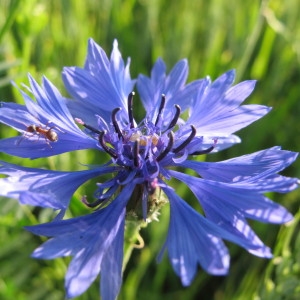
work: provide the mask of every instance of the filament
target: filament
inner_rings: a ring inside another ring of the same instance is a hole
[[[177,147],[173,149],[173,152],[176,153],[180,152],[183,149],[190,143],[195,136],[196,134],[196,129],[192,124],[191,126],[192,131],[191,133],[187,139],[181,144]]]

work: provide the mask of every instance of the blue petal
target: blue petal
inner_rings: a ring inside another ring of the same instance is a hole
[[[231,87],[235,76],[234,70],[232,70],[222,75],[211,84],[209,78],[206,79],[204,87],[203,85],[195,100],[193,110],[193,117],[196,117],[197,114],[203,113],[203,110],[210,110],[212,115],[215,113],[215,115],[219,115],[223,112],[230,111],[239,106],[252,92],[255,86],[255,81],[251,80],[245,81]]]
[[[67,292],[67,297],[70,298],[76,297],[80,295],[86,291],[96,278],[100,272],[104,249],[104,245],[98,244],[91,246],[87,249],[83,249],[83,251],[77,253],[74,257],[69,266],[66,276],[65,288]],[[96,232],[93,233],[96,234]]]
[[[200,79],[192,82],[184,86],[180,89],[179,89],[172,94],[171,93],[172,97],[169,97],[166,108],[166,111],[169,110],[174,107],[174,105],[178,104],[181,108],[182,112],[189,108],[191,104],[193,99],[197,93],[198,90],[203,81],[204,80]]]
[[[96,113],[101,114],[102,111],[110,111],[116,107],[121,107],[124,111],[125,107],[125,102],[126,98],[122,99],[115,95],[116,91],[114,92],[112,85],[113,84],[108,81],[112,80],[109,76],[109,74],[106,74],[107,77],[101,78],[101,81],[90,73],[85,70],[78,67],[65,67],[63,73],[63,78],[67,89],[71,96],[73,96],[77,101],[81,101],[89,105],[96,106],[97,110],[92,112],[94,116]]]
[[[154,65],[153,66],[151,72],[151,79],[146,77],[149,81],[153,81],[154,87],[157,86],[158,86],[164,82],[165,75],[166,71],[166,66],[164,62],[161,58],[158,58]]]
[[[208,162],[186,161],[181,164],[181,166],[195,170],[203,178],[217,181],[228,182],[234,182],[246,180],[247,178],[263,174],[266,178],[270,172],[273,174],[282,170],[294,162],[298,154],[290,151],[285,151],[278,147],[273,147],[268,149],[245,155],[231,159],[219,162]]]
[[[8,177],[0,179],[0,192],[1,196],[19,199],[20,203],[34,206],[47,207],[55,209],[66,209],[72,196],[78,187],[86,181],[99,175],[110,173],[117,169],[114,167],[101,167],[85,171],[71,172],[50,171],[41,169],[27,168],[3,162],[1,162],[0,173],[8,175]]]
[[[129,71],[130,63],[131,61],[129,57],[127,60],[126,67],[125,65],[120,52],[118,48],[118,43],[116,39],[115,39],[113,43],[113,48],[110,59],[110,69],[111,75],[114,80],[114,83],[116,91],[119,92],[119,97],[122,98],[125,96],[126,100],[130,92],[132,92],[134,84],[135,84],[135,80],[131,80],[131,77]],[[124,102],[127,104],[127,101]]]
[[[155,63],[152,69],[151,74],[151,79],[141,74],[138,77],[137,84],[137,88],[145,109],[148,113],[152,111],[158,104],[161,98],[162,93],[164,93],[163,89],[163,85],[165,80],[166,74],[166,68],[165,64],[162,59],[158,59]]]
[[[267,258],[273,257],[269,248],[265,246],[248,225],[245,219],[234,207],[230,207],[227,203],[223,202],[214,203],[214,199],[210,197],[210,201],[202,201],[201,203],[208,219],[205,219],[201,216],[197,214],[197,218],[202,220],[201,228],[207,232],[207,234],[226,239],[241,246],[254,255]],[[190,225],[190,227],[201,227],[194,219],[193,222],[194,225]],[[188,219],[186,220],[192,220],[192,214]],[[185,237],[189,238],[188,233]],[[200,230],[199,228],[195,228],[195,230]],[[180,228],[183,224],[179,224]],[[182,234],[178,232],[177,235]],[[176,220],[178,220],[177,216]]]
[[[234,135],[230,135],[226,137],[195,137],[191,143],[187,146],[189,153],[206,150],[212,146],[214,146],[214,149],[209,153],[212,153],[220,151],[228,148],[236,144],[241,142],[241,140],[238,136]]]
[[[193,105],[191,109],[192,113],[190,117],[191,123],[192,124],[199,120],[197,120],[197,116],[201,115],[201,116],[205,117],[207,112],[211,112],[209,113],[214,115],[215,111],[218,116],[219,112],[227,106],[223,102],[222,104],[223,96],[233,83],[235,76],[235,70],[230,70],[222,75],[213,82],[211,83],[210,77],[207,77],[202,81],[197,94],[195,95],[195,99],[193,99]]]
[[[264,244],[255,233],[248,224],[246,220],[241,213],[237,211],[234,207],[230,207],[227,203],[210,204],[204,201],[203,208],[207,218],[212,221],[219,226],[228,233],[234,235],[235,237],[232,241],[237,244],[246,249],[250,253],[257,256],[265,258],[271,258],[272,254],[270,248],[264,245]],[[219,208],[217,211],[214,207],[219,204]]]
[[[32,92],[35,96],[37,103],[51,118],[55,118],[56,123],[59,127],[65,131],[70,131],[80,133],[82,132],[79,130],[65,104],[64,99],[57,89],[47,78],[43,77],[43,89],[39,86],[35,80],[30,76],[29,77]]]
[[[112,299],[118,293],[120,286],[120,281],[122,254],[122,250],[124,231],[124,221],[126,204],[130,197],[134,188],[135,184],[131,183],[125,187],[115,200],[106,207],[91,214],[81,217],[28,227],[26,229],[38,235],[54,236],[52,239],[43,244],[33,252],[33,257],[39,258],[50,259],[60,256],[70,255],[74,256],[69,266],[66,276],[66,288],[68,297],[76,297],[83,293],[95,279],[103,267],[104,272],[101,276],[114,278],[113,282],[108,278],[101,279],[101,285],[102,295]],[[115,290],[107,291],[107,287],[102,286],[107,283]],[[117,254],[116,261],[111,261],[113,254]],[[104,263],[103,259],[111,259]]]
[[[271,201],[256,191],[255,191],[254,186],[240,186],[237,184],[230,184],[211,181],[193,177],[185,174],[174,171],[169,171],[171,175],[187,184],[196,196],[199,201],[205,210],[205,206],[209,207],[215,211],[220,211],[225,216],[224,210],[229,206],[233,208],[237,213],[241,213],[247,217],[264,222],[277,223],[284,223],[290,221],[293,217],[285,208]],[[224,206],[224,209],[219,208]]]
[[[66,152],[86,149],[93,148],[100,149],[97,141],[90,138],[86,135],[86,137],[84,140],[78,139],[74,139],[67,134],[66,134],[61,138],[62,134],[59,132],[59,140],[56,142],[51,142],[47,141],[44,137],[34,136],[36,135],[30,136],[21,136],[10,138],[0,140],[0,151],[6,153],[10,155],[26,158],[34,159],[44,157],[48,157]]]
[[[195,81],[187,85],[185,85],[188,73],[188,63],[185,59],[178,62],[173,68],[167,76],[166,73],[166,68],[164,62],[159,58],[154,65],[151,74],[151,79],[143,75],[139,75],[137,82],[137,87],[148,116],[153,123],[155,121],[159,104],[161,100],[162,94],[165,94],[166,99],[166,103],[163,115],[165,126],[168,126],[173,117],[172,111],[175,104],[180,106],[182,111],[188,108],[197,92],[197,91],[202,80]]]
[[[14,103],[6,102],[1,102],[0,111],[0,121],[5,124],[14,128],[15,129],[19,131],[25,131],[27,126],[31,124],[35,124],[37,120],[36,119],[32,114],[28,112],[26,106]]]
[[[31,86],[31,91],[38,102],[34,102],[25,92],[21,91],[27,107],[18,104],[2,102],[0,110],[0,121],[10,126],[23,133],[23,137],[17,137],[5,139],[0,141],[0,151],[13,155],[26,158],[34,158],[51,156],[70,151],[91,148],[97,148],[98,142],[85,134],[78,128],[66,106],[65,100],[56,89],[45,77],[43,81],[43,87],[40,87],[29,74],[29,79]],[[27,131],[28,126],[34,125],[46,130],[51,130],[57,133],[58,139],[56,142],[50,141],[44,134],[31,133]]]
[[[274,174],[275,175],[268,176],[258,175],[254,177],[252,177],[242,182],[237,182],[236,185],[237,188],[241,188],[248,189],[261,193],[265,193],[270,191],[274,192],[285,193],[292,191],[298,187],[299,185],[299,180],[296,178],[292,178]]]
[[[122,229],[124,228],[124,224],[122,224],[115,238],[112,243],[107,250],[103,258],[101,266],[101,282],[100,284],[101,288],[100,290],[102,299],[111,300],[115,300],[120,290],[122,282],[122,269],[123,255],[124,237],[124,233]]]
[[[199,263],[208,273],[216,275],[223,275],[227,273],[229,268],[229,255],[226,247],[220,238],[216,234],[218,230],[211,224],[184,202],[176,193],[166,187],[164,190],[170,201],[170,221],[169,230],[166,243],[163,249],[166,247],[174,270],[181,279],[183,286],[189,286],[194,277]]]
[[[130,92],[132,92],[135,81],[130,79],[129,68],[130,60],[125,67],[125,65],[118,48],[117,41],[114,42],[113,49],[110,62],[102,49],[94,41],[90,39],[89,43],[87,59],[84,69],[73,67],[65,67],[63,73],[63,79],[66,87],[71,96],[79,102],[84,104],[86,110],[90,107],[89,112],[85,119],[94,118],[95,114],[99,114],[104,118],[106,122],[110,122],[112,109],[118,107],[122,108],[122,112],[120,112],[125,118],[127,110],[127,98]]]
[[[95,128],[97,128],[98,124],[97,119],[94,115],[101,115],[101,116],[104,120],[108,120],[111,119],[111,111],[101,111],[98,106],[89,102],[78,101],[74,99],[66,99],[66,104],[70,112],[74,118],[78,118],[82,120],[86,120],[89,125]]]
[[[197,119],[191,118],[188,121],[187,125],[193,125],[197,128],[197,132],[202,135],[221,136],[226,136],[231,134],[249,125],[255,121],[261,118],[269,112],[271,108],[265,106],[259,105],[243,105],[225,113],[216,116],[212,116],[209,111],[203,111],[203,115],[197,116]]]
[[[88,51],[86,59],[84,68],[93,74],[97,74],[100,70],[108,70],[109,68],[109,60],[104,50],[91,39],[89,39],[88,44]]]
[[[217,144],[215,138],[211,137],[210,138],[206,137],[195,137],[191,143],[187,145],[186,149],[191,156],[194,152],[207,150],[213,146],[213,150],[208,153],[212,153],[217,152],[232,146],[233,145],[241,142],[240,138],[235,135],[231,135],[227,137],[221,137],[217,139]],[[169,153],[160,163],[160,167],[180,166],[188,168],[195,170],[198,174],[202,175],[202,173],[206,174],[207,169],[209,170],[210,165],[215,163],[210,163],[195,161],[186,160],[184,161],[174,159],[174,153]],[[177,131],[175,134],[176,145],[179,145],[187,139],[187,136],[183,137],[177,137]],[[211,173],[215,174],[214,172]],[[215,175],[218,176],[218,174]]]
[[[187,79],[188,73],[188,63],[186,59],[184,59],[176,63],[172,70],[171,70],[165,83],[165,89],[168,93],[167,92],[166,96],[168,100],[168,94],[173,95],[175,94],[177,90],[181,89],[184,85]]]
[[[229,71],[221,76],[210,85],[208,80],[205,88],[201,87],[193,102],[192,113],[186,125],[194,125],[197,129],[200,135],[214,135],[225,136],[231,134],[255,121],[265,115],[271,109],[267,107],[258,105],[247,105],[239,106],[251,93],[253,90],[255,85],[255,81],[246,81],[229,88],[233,82],[235,74],[234,71]]]

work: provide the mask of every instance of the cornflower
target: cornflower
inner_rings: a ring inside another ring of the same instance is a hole
[[[194,158],[224,149],[240,142],[235,132],[257,120],[270,111],[269,107],[258,105],[241,105],[254,89],[255,81],[249,80],[233,86],[235,73],[232,69],[212,82],[209,77],[186,84],[188,65],[186,60],[179,61],[167,75],[164,62],[160,59],[155,62],[150,78],[140,74],[136,80],[132,80],[129,71],[130,60],[124,63],[115,40],[110,60],[94,41],[90,39],[84,68],[66,67],[63,72],[64,83],[72,99],[64,98],[54,86],[44,77],[42,87],[29,75],[30,90],[36,101],[22,91],[26,106],[2,102],[0,110],[0,121],[22,132],[22,137],[13,137],[0,141],[1,150],[9,154],[29,158],[45,157],[80,149],[96,149],[107,154],[108,159],[106,164],[75,172],[56,171],[18,166],[2,161],[0,172],[8,177],[0,179],[0,195],[19,199],[20,203],[60,210],[54,222],[26,227],[30,232],[51,238],[33,252],[33,257],[47,259],[65,256],[73,256],[66,275],[65,282],[67,297],[71,298],[83,294],[101,272],[100,285],[102,300],[113,300],[118,296],[122,282],[122,270],[124,235],[127,220],[150,222],[158,217],[158,211],[168,200],[170,207],[170,221],[166,240],[158,257],[160,261],[165,249],[176,273],[184,286],[191,285],[199,264],[207,273],[215,275],[226,275],[229,268],[229,253],[222,239],[236,243],[254,255],[268,258],[272,256],[270,249],[261,241],[248,224],[247,219],[280,224],[292,220],[292,216],[286,209],[267,198],[263,193],[270,192],[286,193],[298,187],[298,179],[277,174],[296,159],[298,154],[275,147],[239,157],[219,162],[202,162]],[[97,184],[94,201],[90,201],[83,195],[82,202],[93,210],[90,214],[63,220],[73,194],[87,180],[107,174],[114,174],[111,178]],[[181,198],[169,184],[172,178],[183,182],[195,196],[204,211],[202,215]],[[145,117],[138,123],[135,118],[134,107],[135,95],[133,91],[135,84],[146,112]],[[189,175],[181,171],[188,167],[198,175]]]

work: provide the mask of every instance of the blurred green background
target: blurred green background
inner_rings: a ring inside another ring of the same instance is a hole
[[[83,65],[86,53],[87,40],[90,36],[110,54],[113,39],[117,38],[124,59],[132,57],[131,73],[134,78],[140,73],[148,74],[154,61],[159,57],[163,58],[169,69],[181,58],[188,58],[190,67],[189,81],[209,75],[214,79],[229,69],[236,68],[237,80],[258,79],[256,90],[246,102],[273,106],[273,111],[263,119],[238,133],[244,142],[221,153],[208,156],[207,160],[216,161],[278,145],[289,150],[300,151],[300,0],[274,0],[268,1],[246,0],[175,0],[130,0],[42,1],[0,0],[0,101],[13,101],[24,103],[19,93],[10,83],[11,79],[19,85],[27,82],[28,71],[40,82],[42,75],[46,75],[65,95],[60,74],[63,66]],[[252,256],[242,249],[228,243],[231,254],[231,268],[228,277],[211,277],[200,269],[192,285],[188,288],[183,288],[173,271],[166,256],[162,263],[156,264],[155,258],[164,241],[168,222],[168,208],[163,209],[160,222],[152,223],[141,231],[145,241],[144,250],[135,249],[124,274],[124,281],[119,299],[209,300],[266,299],[279,300],[300,299],[300,267],[299,204],[299,190],[287,195],[269,195],[274,199],[285,206],[296,215],[295,221],[287,226],[250,223],[264,242],[274,250],[275,256],[271,261]],[[39,261],[30,258],[30,254],[43,240],[24,231],[22,226],[48,221],[52,213],[47,210],[43,211],[20,205],[14,200],[0,199],[0,299],[33,300],[64,300],[64,276],[69,259],[59,259],[52,261]],[[79,163],[97,163],[101,158],[91,151],[85,151],[32,161],[0,154],[1,159],[27,166],[44,167],[63,170],[79,170]],[[92,194],[93,184],[81,188],[75,195],[69,216],[85,212],[79,200],[82,194]],[[99,278],[78,300],[99,299]],[[284,175],[300,177],[300,160],[284,171]],[[16,135],[15,131],[1,124],[0,129],[1,138]],[[189,196],[184,186],[179,186],[178,191],[182,197]]]

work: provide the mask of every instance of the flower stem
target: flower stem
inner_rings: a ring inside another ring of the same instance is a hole
[[[144,247],[144,241],[140,234],[141,227],[142,228],[143,228],[147,226],[147,222],[143,220],[126,220],[125,231],[124,252],[123,265],[122,269],[123,273],[129,260],[131,256],[132,252],[134,248],[140,249]]]

